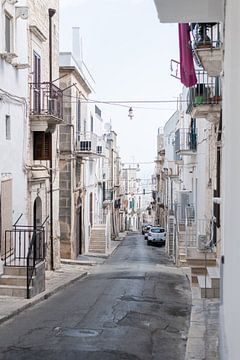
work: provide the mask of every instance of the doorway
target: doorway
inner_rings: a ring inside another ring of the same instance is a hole
[[[42,223],[42,202],[40,197],[38,196],[37,196],[34,202],[33,211],[33,225],[34,229],[41,227]]]

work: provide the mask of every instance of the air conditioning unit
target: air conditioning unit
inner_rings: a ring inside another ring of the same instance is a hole
[[[201,250],[205,250],[207,245],[207,235],[198,235],[198,249]]]

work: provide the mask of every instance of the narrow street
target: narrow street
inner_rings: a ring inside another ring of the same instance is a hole
[[[9,360],[36,360],[40,359],[73,360],[81,359],[86,360],[146,360],[150,359],[175,360],[184,360],[190,314],[191,300],[188,280],[181,270],[174,267],[165,253],[165,249],[161,247],[148,246],[142,235],[131,233],[120,245],[112,256],[104,263],[93,268],[88,276],[68,287],[64,290],[12,319],[0,326],[0,359]]]

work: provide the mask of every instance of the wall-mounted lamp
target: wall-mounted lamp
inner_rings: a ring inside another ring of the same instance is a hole
[[[130,107],[129,110],[128,116],[130,119],[131,121],[133,117],[134,117],[133,112],[133,111],[132,107]]]

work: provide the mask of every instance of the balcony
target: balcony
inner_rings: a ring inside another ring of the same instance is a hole
[[[203,23],[199,24],[194,24],[191,26],[192,30],[192,37],[193,39],[192,44],[193,52],[195,56],[197,63],[199,63],[208,74],[208,75],[213,77],[220,76],[222,70],[223,52],[222,47],[222,43],[220,40],[220,31],[218,23]]]
[[[175,150],[176,154],[181,155],[196,155],[197,145],[197,133],[188,129],[180,128],[182,129],[178,129],[175,133]]]
[[[194,23],[203,22],[213,22],[215,21],[220,22],[224,21],[224,0],[180,0],[182,1],[176,0],[154,0],[160,22],[169,23],[181,23],[196,22]]]
[[[221,87],[220,78],[210,77],[206,72],[202,71],[196,72],[197,80],[197,85],[189,89],[188,97],[187,102],[187,113],[191,115],[192,118],[204,118],[211,122],[216,122],[220,119],[221,105]]]
[[[175,161],[169,161],[168,164],[168,168],[167,173],[168,177],[172,180],[177,180],[178,182],[179,178],[179,169],[178,165],[176,165]]]
[[[97,135],[91,132],[80,132],[78,133],[77,134],[76,153],[76,154],[81,157],[93,157],[101,155],[102,151],[102,149],[98,142],[98,138]]]
[[[52,132],[55,130],[56,125],[61,123],[63,120],[63,95],[62,90],[53,84],[50,84],[51,83],[47,82],[42,83],[30,83],[30,111],[31,131],[44,131],[48,130]]]

